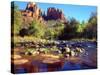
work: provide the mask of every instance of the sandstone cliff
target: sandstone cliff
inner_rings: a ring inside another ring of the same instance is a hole
[[[48,11],[43,13],[39,7],[38,7],[36,3],[32,2],[29,2],[27,5],[25,10],[21,10],[22,16],[23,16],[23,20],[24,24],[28,24],[32,22],[33,19],[34,21],[34,19],[39,21],[42,22],[46,22],[48,20],[58,20],[62,22],[66,22],[66,19],[62,11],[62,10],[54,8],[55,7],[51,7],[46,10]]]
[[[60,20],[65,21],[66,20],[62,11],[62,10],[54,8],[55,7],[50,7],[49,9],[48,7],[47,14],[48,15],[43,15],[44,19],[47,20]]]

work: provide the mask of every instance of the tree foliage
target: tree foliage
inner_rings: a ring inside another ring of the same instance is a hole
[[[12,23],[11,21],[12,27],[12,33],[16,35],[17,33],[18,35],[20,28],[21,30],[22,21],[22,17],[21,13],[18,8],[19,7],[15,5],[17,4],[12,3],[11,6],[11,19]]]
[[[31,24],[30,25],[28,33],[30,35],[32,35],[38,38],[43,38],[45,33],[46,27],[43,23],[41,23],[38,21],[37,20],[33,20]]]
[[[88,21],[86,22],[82,21],[84,22],[81,23],[74,18],[69,19],[67,22],[68,23],[63,23],[58,20],[50,20],[46,21],[47,24],[42,23],[34,18],[31,24],[30,25],[29,23],[27,28],[23,28],[21,27],[26,25],[23,22],[23,18],[19,9],[18,10],[18,6],[15,5],[17,4],[12,3],[11,6],[11,20],[12,30],[12,34],[16,35],[18,34],[23,37],[26,36],[33,36],[37,38],[46,39],[50,40],[53,39],[64,40],[68,40],[76,38],[80,38],[93,39],[97,39],[97,13],[92,13]]]
[[[75,18],[71,18],[65,25],[65,27],[62,33],[59,37],[59,39],[64,40],[71,39],[75,37],[76,37],[78,26],[79,23]]]
[[[85,28],[84,29],[83,34],[85,38],[88,38],[93,39],[93,38],[97,39],[97,14],[96,13],[92,13],[92,15],[91,15]]]
[[[45,38],[48,39],[58,39],[58,37],[62,32],[64,28],[64,24],[62,23],[58,23],[56,24],[52,27],[50,27],[52,28],[48,27],[45,33]]]

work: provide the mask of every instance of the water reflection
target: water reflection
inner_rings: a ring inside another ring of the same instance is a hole
[[[17,68],[15,72],[16,73],[27,73],[27,70],[24,68]]]
[[[17,65],[13,67],[15,68],[14,71],[16,73],[28,73],[37,72],[41,72],[56,71],[61,71],[74,70],[89,69],[93,69],[97,68],[97,58],[96,60],[97,56],[96,58],[97,53],[96,48],[97,50],[96,44],[91,42],[84,42],[80,43],[82,42],[77,43],[73,42],[69,42],[65,43],[68,44],[72,46],[80,46],[85,49],[88,54],[85,55],[80,57],[82,62],[81,63],[77,62],[73,62],[69,60],[60,60],[59,62],[53,63],[43,63],[43,62],[38,60],[38,61],[33,60],[33,61],[28,64],[21,65]]]
[[[57,71],[61,71],[74,70],[86,69],[90,69],[95,68],[97,67],[92,67],[87,65],[78,63],[74,63],[69,61],[65,61],[64,63],[59,62],[61,63],[50,64],[46,64],[38,62],[32,62],[32,64],[31,65],[26,67],[24,66],[25,67],[16,68],[15,73],[26,73],[31,72],[29,73],[36,72],[44,72]],[[30,69],[30,70],[29,71],[29,69]]]
[[[65,62],[63,66],[62,65],[62,70],[74,70],[81,69],[81,68],[80,64],[76,63],[69,62]]]

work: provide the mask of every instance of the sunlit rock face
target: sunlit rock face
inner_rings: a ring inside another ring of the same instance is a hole
[[[44,11],[44,14],[42,10],[41,12],[41,10],[37,5],[35,2],[29,2],[27,5],[25,10],[20,10],[23,18],[23,24],[25,25],[29,25],[34,19],[41,22],[45,24],[47,20],[59,20],[59,22],[61,22],[65,23],[66,21],[66,19],[62,10],[60,9],[59,9],[52,7],[47,8],[47,11]]]
[[[38,18],[41,14],[42,13],[40,9],[37,7],[36,3],[32,2],[29,2],[27,5],[26,9],[22,12],[23,16],[26,16]]]
[[[27,5],[26,10],[32,11],[32,12],[36,10],[37,6],[36,3],[32,2],[29,2]]]
[[[25,10],[21,10],[22,16],[23,16],[23,20],[26,25],[32,22],[33,19],[37,20],[41,22],[43,21],[43,19],[41,15],[42,14],[41,9],[37,7],[37,4],[33,2],[29,2],[27,5]]]
[[[39,19],[41,15],[42,12],[41,11],[37,6],[36,3],[32,2],[30,2],[27,4],[26,11],[30,12],[29,13],[28,15],[37,19]]]

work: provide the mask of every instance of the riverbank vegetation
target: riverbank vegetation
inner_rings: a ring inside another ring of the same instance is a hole
[[[14,20],[14,22],[12,24],[12,34],[15,36],[27,37],[31,37],[32,36],[34,38],[42,39],[51,40],[64,40],[79,39],[92,39],[90,40],[94,39],[97,40],[97,14],[96,12],[92,12],[90,16],[90,17],[87,22],[84,21],[81,23],[74,18],[67,19],[69,20],[65,23],[59,23],[61,22],[56,23],[50,27],[49,25],[49,23],[52,24],[54,23],[51,23],[55,21],[48,22],[48,24],[46,25],[45,25],[34,19],[29,26],[25,26],[23,22],[22,21],[22,17],[20,12],[17,6],[14,7],[12,7],[12,20]],[[13,15],[14,13],[14,17]]]

